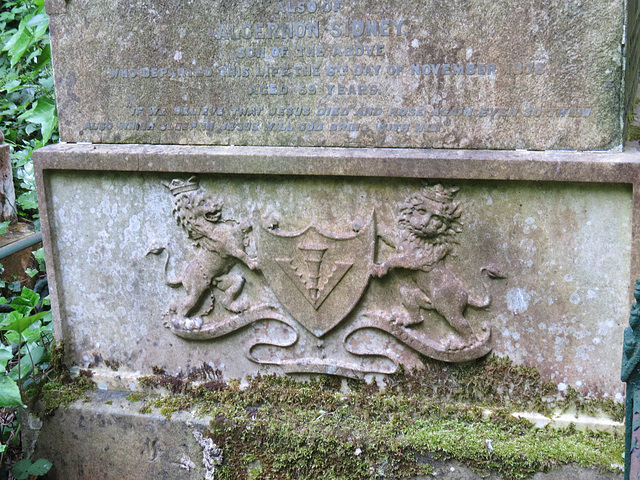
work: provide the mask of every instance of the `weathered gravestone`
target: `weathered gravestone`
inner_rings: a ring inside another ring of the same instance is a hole
[[[610,150],[622,146],[625,83],[626,1],[499,2],[422,0],[417,2],[296,1],[274,2],[216,2],[201,0],[178,5],[173,2],[52,2],[52,27],[61,138],[71,142],[242,145],[336,146],[374,147]]]
[[[430,1],[406,2],[324,1],[63,2],[49,1],[61,143],[36,152],[36,163],[57,339],[64,340],[68,364],[91,369],[101,389],[136,389],[136,379],[157,367],[173,374],[215,364],[227,379],[263,374],[329,374],[355,378],[395,373],[401,365],[420,368],[426,358],[463,363],[493,353],[537,369],[563,391],[570,385],[583,393],[622,401],[624,390],[618,379],[621,338],[628,311],[630,279],[640,277],[638,256],[639,154],[634,146],[623,150],[626,116],[637,70],[624,54],[636,38],[636,2],[561,1],[541,2]]]

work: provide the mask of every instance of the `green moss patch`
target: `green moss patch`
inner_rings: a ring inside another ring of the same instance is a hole
[[[95,390],[96,385],[91,379],[92,373],[87,370],[81,370],[79,375],[72,379],[63,360],[64,356],[64,348],[61,342],[54,346],[51,350],[51,361],[52,373],[54,378],[43,386],[39,400],[44,414],[49,415],[60,406],[66,407],[71,403],[77,400],[85,397],[88,392]]]
[[[579,411],[607,411],[615,417],[622,417],[623,407],[613,402],[583,398],[574,390],[561,397],[554,386],[541,382],[539,374],[533,369],[514,366],[508,359],[491,358],[475,364],[460,366],[431,362],[424,371],[398,374],[388,378],[384,387],[323,376],[308,382],[297,382],[287,377],[256,377],[246,388],[222,382],[219,373],[201,371],[188,377],[170,377],[161,371],[143,381],[149,386],[170,386],[175,393],[146,399],[141,411],[158,410],[169,418],[174,411],[187,409],[212,418],[208,434],[224,452],[226,462],[216,470],[216,479],[348,479],[399,478],[431,473],[432,468],[424,458],[455,459],[479,472],[495,471],[507,479],[526,478],[556,466],[570,463],[614,471],[623,461],[623,436],[599,432],[581,432],[572,427],[565,429],[537,429],[526,421],[514,418],[510,412],[523,409],[549,413],[551,409],[568,408]]]

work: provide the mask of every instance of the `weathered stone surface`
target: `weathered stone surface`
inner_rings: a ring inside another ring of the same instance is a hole
[[[139,405],[132,404],[124,398],[127,393],[115,392],[98,392],[90,403],[77,402],[66,408],[61,408],[43,422],[33,415],[29,415],[23,425],[23,446],[29,453],[33,452],[33,458],[46,458],[52,460],[53,466],[46,478],[83,480],[104,479],[202,479],[205,475],[202,460],[202,448],[194,437],[193,432],[202,432],[208,428],[208,420],[195,418],[186,413],[177,413],[171,421],[157,414],[143,415],[137,412]]]
[[[15,192],[13,182],[12,168],[10,154],[9,145],[4,144],[4,136],[0,131],[0,221],[8,221],[14,224],[17,220],[17,214]]]
[[[623,141],[623,110],[637,77],[624,75],[625,20],[629,9],[631,33],[636,34],[636,2],[591,0],[577,1],[515,1],[507,2],[422,0],[415,2],[291,1],[241,2],[198,0],[189,2],[101,1],[48,2],[61,140],[73,142],[248,145],[266,145],[608,150],[620,147]],[[635,62],[626,71],[635,72]]]
[[[57,146],[37,153],[37,170],[52,272],[58,337],[64,339],[70,362],[78,366],[119,364],[122,372],[149,372],[154,364],[176,374],[212,361],[230,378],[256,373],[332,373],[348,376],[393,372],[398,363],[420,366],[419,354],[446,361],[465,361],[492,351],[538,369],[562,388],[569,384],[586,393],[622,398],[622,385],[618,380],[622,333],[627,320],[629,278],[638,275],[637,261],[630,256],[638,226],[632,222],[633,185],[637,180],[637,163],[632,154],[506,154],[491,161],[487,152],[423,153],[400,151],[320,151],[303,156],[299,150],[204,147],[129,147],[123,156],[117,146]],[[379,178],[376,173],[396,169],[403,173],[404,164],[422,172],[430,187],[420,178]],[[428,232],[443,221],[452,232],[434,242]],[[412,241],[407,225],[422,229],[422,241]],[[244,175],[246,167],[255,172],[277,173],[281,176]],[[115,165],[123,172],[104,172],[101,165]],[[476,180],[454,179],[462,172]],[[167,250],[172,253],[166,278]],[[425,210],[433,220],[418,219]],[[198,172],[199,184],[187,179]],[[605,184],[574,183],[580,179]],[[326,257],[311,258],[323,249]],[[457,306],[452,313],[442,304]],[[329,177],[312,176],[320,170]],[[79,167],[97,169],[74,172]]]
[[[47,458],[53,460],[53,466],[46,478],[53,480],[64,479],[92,480],[98,478],[106,480],[126,478],[132,480],[163,479],[202,479],[207,473],[203,465],[203,448],[194,436],[194,432],[202,433],[208,429],[210,418],[199,418],[187,412],[175,413],[170,420],[156,414],[139,414],[138,409],[140,404],[130,403],[123,397],[127,394],[119,392],[97,392],[90,402],[76,402],[67,409],[59,409],[42,424],[36,417],[30,416],[24,424],[25,445],[29,445],[29,453],[33,452],[32,458]],[[481,476],[457,462],[439,460],[426,455],[418,455],[417,462],[430,464],[437,475],[415,477],[406,480],[424,480],[435,478],[450,480],[501,480],[495,473]],[[622,480],[622,474],[604,473],[591,469],[568,465],[546,473],[535,474],[533,480]],[[223,452],[223,458],[231,458],[239,452]],[[213,475],[205,478],[218,478]]]

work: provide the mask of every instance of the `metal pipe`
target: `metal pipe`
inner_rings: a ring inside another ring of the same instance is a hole
[[[27,248],[32,246],[42,241],[42,232],[36,232],[14,242],[4,246],[0,248],[0,260],[8,256]]]

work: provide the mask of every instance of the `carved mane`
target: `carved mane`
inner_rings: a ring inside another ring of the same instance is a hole
[[[456,243],[456,235],[462,231],[463,224],[460,219],[462,214],[461,206],[453,200],[458,188],[446,188],[440,184],[426,186],[420,191],[409,197],[400,207],[400,216],[398,222],[401,232],[402,239],[407,250],[414,250],[418,249],[422,252],[421,257],[431,258],[430,264],[442,259],[447,255],[452,254]],[[411,220],[420,210],[424,210],[437,219],[437,231],[425,231],[426,224],[415,225]]]
[[[172,213],[176,220],[177,224],[183,228],[187,233],[189,238],[193,240],[197,240],[207,235],[203,228],[206,223],[216,223],[220,221],[222,209],[222,203],[213,198],[202,188],[197,189],[180,193],[174,196],[174,205]],[[204,225],[202,220],[205,220]]]

